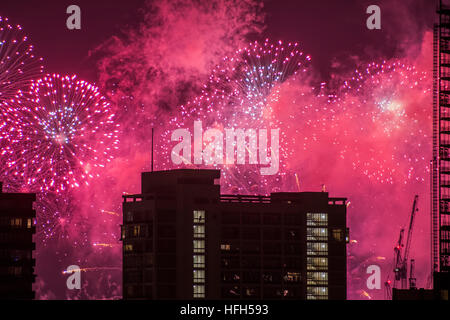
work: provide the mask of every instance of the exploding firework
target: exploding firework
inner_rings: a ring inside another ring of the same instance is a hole
[[[11,100],[30,85],[32,79],[37,78],[43,71],[42,58],[37,58],[33,53],[33,46],[29,43],[28,38],[24,35],[21,25],[14,26],[9,23],[8,18],[0,16],[0,146],[1,150],[0,157],[1,164],[0,175],[4,166],[3,160],[5,155],[12,152],[7,139],[7,133],[11,128],[9,120],[14,112],[13,102]],[[14,181],[6,181],[5,186],[6,189],[15,189],[17,186]]]
[[[171,140],[171,134],[175,128],[192,128],[194,121],[201,120],[204,127],[222,130],[230,128],[245,129],[266,129],[269,134],[271,129],[277,129],[286,126],[278,117],[274,108],[279,102],[281,86],[291,81],[295,82],[297,78],[306,77],[310,58],[301,51],[297,43],[290,43],[284,46],[281,42],[275,45],[266,40],[263,44],[255,42],[244,48],[236,51],[234,55],[225,57],[221,63],[213,69],[212,73],[200,96],[180,108],[178,116],[173,117],[165,127],[159,144],[163,161],[171,159],[171,145],[166,143]],[[274,191],[272,186],[279,186],[286,170],[280,170],[281,173],[270,177],[260,175],[258,165],[253,164],[245,165],[225,165],[213,164],[214,167],[222,169],[222,186],[225,192],[253,194]],[[286,135],[286,131],[280,131],[280,167],[287,165],[284,161],[289,153],[289,149],[284,147],[290,138]],[[160,165],[164,168],[169,168],[174,165],[168,161]]]
[[[84,81],[77,80],[76,76],[68,77],[53,74],[32,82],[30,89],[13,102],[15,111],[10,117],[9,121],[13,129],[7,132],[11,152],[7,153],[6,167],[7,181],[9,176],[27,186],[32,190],[49,191],[58,193],[69,189],[78,187],[83,184],[88,185],[90,179],[98,175],[97,169],[105,166],[113,157],[113,151],[118,148],[118,135],[119,125],[115,123],[109,102],[99,93],[98,88]]]
[[[362,71],[356,70],[350,80],[344,82],[340,92],[332,107],[337,111],[337,131],[336,143],[340,148],[340,156],[347,161],[351,161],[353,169],[362,173],[372,180],[382,183],[392,184],[400,180],[404,185],[410,181],[416,181],[423,182],[428,171],[426,154],[429,137],[430,116],[428,110],[431,94],[431,80],[425,72],[419,72],[415,67],[396,61],[391,63],[371,63]]]
[[[71,198],[66,196],[62,196],[54,193],[39,193],[37,199],[35,206],[37,217],[37,235],[45,247],[50,239],[57,239],[58,241],[65,240],[72,240],[70,236],[70,227],[77,227],[72,224],[73,213],[76,211],[75,206]]]
[[[3,113],[3,104],[15,96],[21,90],[25,90],[32,80],[36,78],[43,71],[42,58],[37,58],[33,53],[33,46],[28,42],[28,38],[24,34],[20,25],[14,26],[10,24],[7,18],[0,16],[0,103]]]

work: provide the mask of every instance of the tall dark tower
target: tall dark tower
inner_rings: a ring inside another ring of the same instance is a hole
[[[435,275],[439,273],[446,278],[450,269],[450,263],[449,259],[450,251],[450,3],[440,0],[437,12],[439,19],[438,23],[434,26],[434,58],[433,67],[434,77],[433,118],[433,148],[432,193],[432,219],[431,223],[432,227],[432,270]]]

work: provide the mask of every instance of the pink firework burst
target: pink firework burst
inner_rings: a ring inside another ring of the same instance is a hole
[[[428,173],[428,166],[423,164],[428,162],[431,116],[429,109],[431,102],[431,78],[427,73],[418,71],[415,67],[395,61],[388,63],[370,63],[366,67],[356,71],[350,80],[344,82],[333,107],[337,112],[336,142],[340,149],[340,157],[346,161],[350,161],[354,170],[361,172],[374,181],[391,184],[398,182],[405,184],[409,181],[423,182]]]
[[[0,105],[14,97],[18,91],[26,89],[32,80],[39,76],[43,71],[42,58],[37,58],[33,52],[33,46],[29,43],[28,38],[24,35],[21,25],[14,26],[9,23],[8,18],[0,16]],[[2,107],[2,112],[5,109]]]
[[[170,168],[174,166],[170,161],[172,152],[171,133],[177,128],[188,128],[192,130],[194,121],[201,120],[205,129],[217,129],[223,131],[229,128],[248,130],[266,129],[269,134],[271,129],[278,129],[286,126],[277,115],[278,111],[273,108],[279,103],[280,91],[284,85],[291,81],[296,81],[297,77],[306,77],[310,58],[302,52],[297,43],[289,43],[284,46],[281,41],[274,45],[267,40],[263,43],[254,42],[247,47],[236,51],[234,55],[225,57],[221,63],[213,69],[208,81],[203,87],[201,95],[185,105],[181,106],[176,116],[171,119],[166,126],[159,142],[162,168]],[[285,172],[286,160],[289,150],[285,147],[289,138],[285,130],[280,130],[280,169],[277,175],[269,176],[261,176],[259,172],[259,165],[249,164],[248,158],[245,165],[214,164],[211,166],[222,169],[222,186],[225,192],[254,194],[274,191],[273,187],[279,188]]]
[[[11,117],[12,107],[12,100],[18,94],[29,87],[32,80],[40,76],[43,71],[42,58],[37,58],[33,52],[33,45],[30,44],[20,25],[15,26],[9,23],[8,18],[0,16],[0,150],[1,148],[0,158],[1,170],[4,166],[3,155],[11,151],[7,138],[7,132],[12,128],[7,125],[11,123],[7,120]],[[11,185],[14,182],[10,181]]]
[[[113,150],[118,148],[118,137],[119,125],[115,123],[115,116],[108,101],[100,93],[97,87],[81,80],[77,80],[76,76],[62,76],[54,74],[32,82],[29,91],[21,95],[15,100],[8,119],[9,125],[12,129],[6,133],[11,152],[6,152],[6,181],[13,179],[31,190],[59,192],[78,187],[82,184],[88,185],[88,180],[98,175],[97,169],[103,167],[113,159]]]

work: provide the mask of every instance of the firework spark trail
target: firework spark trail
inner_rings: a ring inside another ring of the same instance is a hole
[[[9,120],[15,129],[6,133],[13,153],[9,154],[6,162],[7,174],[19,179],[32,190],[49,191],[59,193],[78,187],[82,184],[89,185],[88,180],[99,176],[96,168],[102,168],[113,159],[113,151],[118,148],[119,125],[115,123],[111,107],[105,98],[99,93],[98,88],[82,80],[77,80],[76,76],[68,77],[53,74],[32,82],[30,89],[15,102],[17,114]]]
[[[122,268],[120,267],[87,267],[85,268],[73,269],[69,271],[70,270],[66,270],[62,271],[62,274],[71,274],[75,272],[87,272],[91,271],[108,270],[122,270]]]

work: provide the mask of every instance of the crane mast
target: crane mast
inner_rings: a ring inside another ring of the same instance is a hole
[[[400,230],[399,238],[396,245],[394,249],[394,281],[391,289],[391,282],[388,275],[388,279],[385,283],[385,295],[389,300],[392,296],[392,288],[398,289],[400,282],[400,289],[407,289],[408,279],[408,263],[409,255],[412,239],[415,217],[418,210],[418,195],[415,195],[414,199],[408,228],[406,236],[406,244],[404,244],[405,232],[405,227]],[[410,281],[410,288],[415,287],[415,278],[413,277],[414,271],[414,260],[411,260]]]

